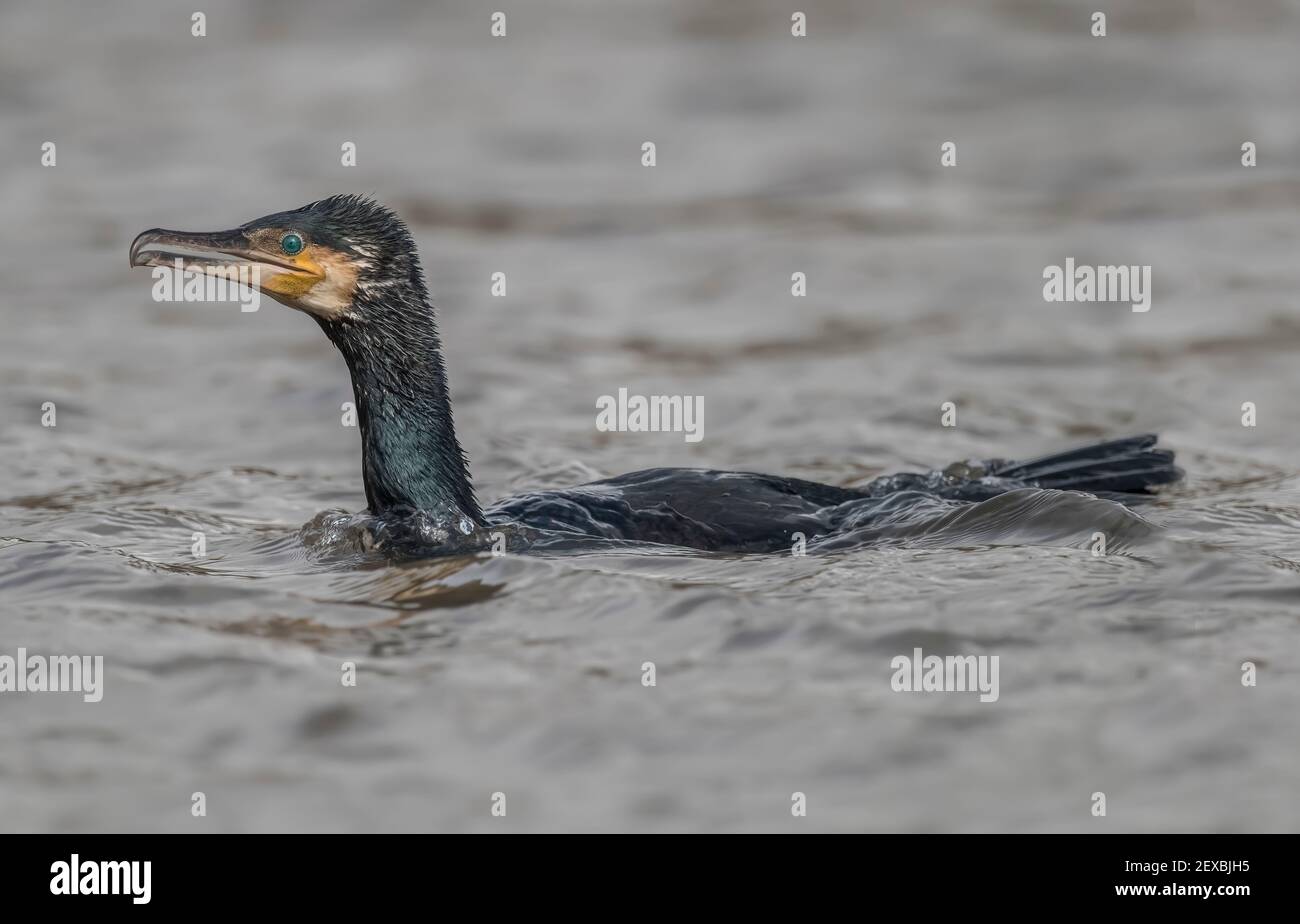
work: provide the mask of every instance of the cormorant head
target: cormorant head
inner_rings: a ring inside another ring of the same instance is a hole
[[[286,305],[307,312],[323,322],[361,319],[367,296],[391,286],[404,296],[425,299],[425,289],[413,240],[398,215],[368,198],[355,195],[335,195],[297,209],[261,217],[232,230],[213,232],[184,232],[153,228],[140,234],[130,246],[131,266],[172,266],[179,257],[185,270],[233,278],[231,270],[254,271],[255,288]]]
[[[340,194],[294,210],[269,215],[228,231],[199,233],[152,229],[137,236],[130,249],[130,265],[173,267],[178,257],[184,270],[246,281],[282,303],[312,315],[343,355],[351,373],[363,445],[363,469],[367,498],[373,513],[409,508],[434,513],[463,533],[464,525],[484,522],[470,483],[466,460],[455,435],[437,325],[424,282],[414,241],[397,214],[365,197]]]

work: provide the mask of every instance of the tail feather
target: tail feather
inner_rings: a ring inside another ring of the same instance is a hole
[[[1023,481],[1043,488],[1114,493],[1145,493],[1151,488],[1180,480],[1184,474],[1174,463],[1174,454],[1171,450],[1153,448],[1159,437],[1149,434],[1105,442],[1021,462],[990,462],[990,475]]]

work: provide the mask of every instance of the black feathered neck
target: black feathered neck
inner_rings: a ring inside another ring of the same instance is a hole
[[[368,505],[375,514],[413,510],[429,512],[464,532],[484,522],[471,485],[467,462],[456,436],[439,334],[413,239],[396,214],[370,200],[353,196],[336,196],[297,210],[316,235],[338,235],[331,245],[350,252],[359,269],[355,295],[348,311],[336,318],[316,320],[343,355],[351,374],[363,447],[363,472]]]

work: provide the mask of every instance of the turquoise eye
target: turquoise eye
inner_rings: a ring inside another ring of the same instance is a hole
[[[292,233],[285,234],[280,243],[283,252],[289,255],[295,255],[301,252],[304,248],[304,242],[301,236],[296,233]]]

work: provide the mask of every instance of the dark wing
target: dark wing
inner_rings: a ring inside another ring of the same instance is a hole
[[[806,539],[831,531],[835,506],[864,497],[861,492],[805,481],[761,474],[673,468],[644,470],[564,490],[530,493],[505,500],[487,510],[489,521],[512,522],[539,529],[617,540],[649,542],[708,550],[771,551],[791,545],[794,533],[802,533]]]

